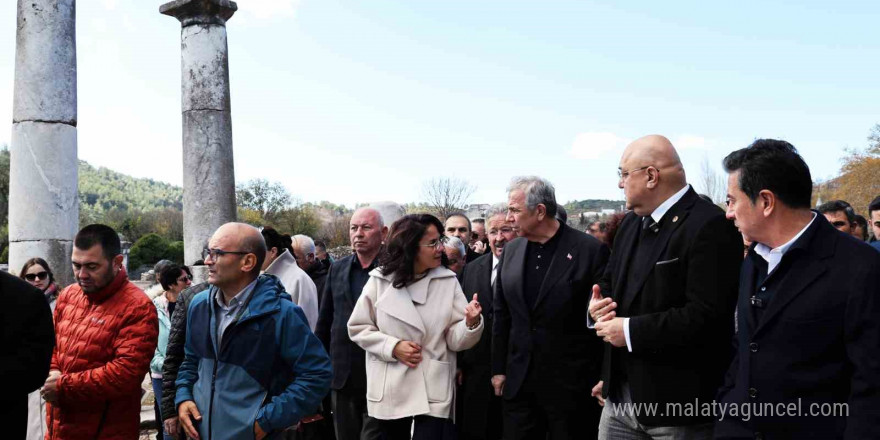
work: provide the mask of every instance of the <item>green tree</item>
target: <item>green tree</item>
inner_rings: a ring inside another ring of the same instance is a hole
[[[258,212],[265,218],[267,218],[290,207],[293,199],[285,187],[279,182],[270,182],[265,179],[254,179],[236,186],[236,201],[238,207]]]
[[[129,255],[129,268],[133,270],[145,265],[151,265],[170,256],[168,241],[157,234],[151,233],[145,235],[139,239],[132,245]]]

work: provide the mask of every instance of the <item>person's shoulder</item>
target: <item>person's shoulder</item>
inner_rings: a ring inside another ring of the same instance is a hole
[[[125,296],[127,302],[136,306],[152,304],[152,299],[140,288],[130,281],[127,281],[122,287],[120,292]]]
[[[872,243],[867,243],[849,234],[834,229],[825,233],[833,234],[837,233],[836,256],[853,261],[857,261],[875,265],[880,264],[880,252],[876,252],[880,249],[878,242]]]
[[[880,251],[880,241],[876,241],[869,243],[870,246],[879,251]]]

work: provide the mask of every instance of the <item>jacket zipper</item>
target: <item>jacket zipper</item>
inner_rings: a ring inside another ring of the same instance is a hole
[[[211,383],[211,391],[209,405],[209,409],[208,440],[212,439],[213,416],[212,412],[213,408],[215,390],[215,386],[217,374],[217,367],[220,361],[220,353],[222,353],[225,346],[223,342],[229,339],[227,336],[239,326],[242,322],[246,322],[255,319],[277,312],[274,308],[273,310],[257,315],[246,317],[245,319],[236,321],[230,324],[223,333],[223,337],[221,338],[219,351],[215,357],[215,363],[214,361]]]

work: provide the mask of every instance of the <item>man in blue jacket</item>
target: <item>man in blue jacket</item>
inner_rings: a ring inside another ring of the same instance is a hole
[[[270,275],[258,275],[266,254],[266,245],[259,231],[251,226],[239,223],[229,223],[220,227],[212,237],[203,256],[209,270],[208,281],[213,287],[196,295],[188,309],[185,357],[178,374],[176,403],[180,422],[189,436],[198,440],[252,439],[275,438],[286,428],[296,425],[304,416],[315,413],[321,400],[328,392],[332,373],[330,360],[318,338],[311,332],[302,310],[292,302],[278,279]]]

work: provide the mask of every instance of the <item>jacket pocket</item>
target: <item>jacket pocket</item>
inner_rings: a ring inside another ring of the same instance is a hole
[[[386,375],[387,363],[383,361],[370,360],[367,370],[368,371],[367,384],[367,400],[377,402],[382,400],[384,396],[384,388]]]
[[[452,378],[451,375],[451,366],[449,362],[438,361],[434,360],[426,359],[425,369],[424,371],[427,397],[429,402],[444,402],[448,400],[449,389]]]

